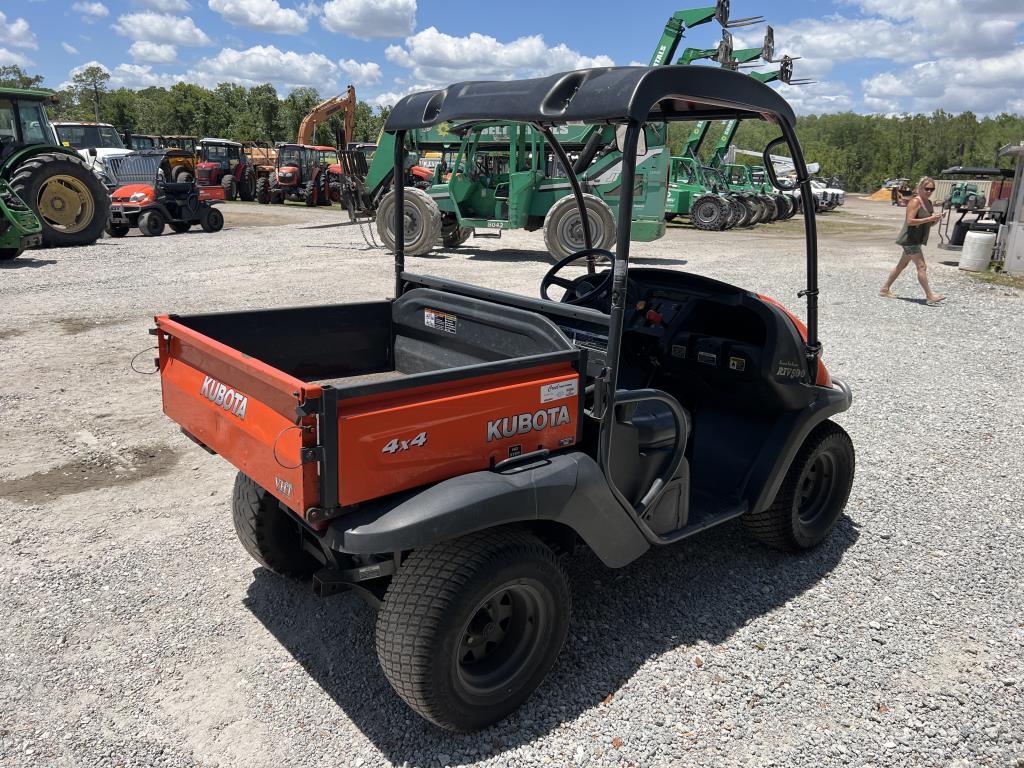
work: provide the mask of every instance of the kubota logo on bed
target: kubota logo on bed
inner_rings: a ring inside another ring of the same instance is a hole
[[[213,403],[241,419],[245,419],[248,397],[211,377],[206,376],[200,389],[200,395],[205,397]]]
[[[489,421],[487,425],[487,442],[526,434],[533,431],[539,431],[549,427],[556,427],[571,422],[568,407],[564,405],[541,410],[531,413],[522,413],[517,415],[504,417]]]

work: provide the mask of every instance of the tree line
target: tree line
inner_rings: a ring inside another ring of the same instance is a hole
[[[48,109],[53,121],[98,120],[115,126],[120,133],[130,132],[134,134],[211,136],[239,141],[259,140],[272,143],[295,141],[301,119],[324,98],[315,88],[297,88],[281,100],[271,83],[247,87],[224,82],[213,88],[180,82],[170,87],[149,87],[137,90],[107,87],[110,76],[103,68],[93,66],[77,74],[67,88],[55,91],[55,101]],[[375,142],[390,110],[359,101],[355,113],[354,135],[345,140]],[[16,66],[2,66],[0,70],[0,87],[44,87],[43,77],[28,74]],[[316,143],[332,146],[344,123],[339,112],[317,128]]]
[[[951,165],[994,166],[998,147],[1024,140],[1024,116],[1007,114],[980,119],[970,111],[956,115],[939,110],[929,115],[882,116],[847,113],[799,116],[796,129],[808,162],[819,162],[822,176],[838,175],[849,191],[874,191],[885,178],[935,176]],[[213,136],[237,140],[294,141],[302,118],[322,97],[315,88],[297,88],[281,100],[273,86],[267,83],[249,88],[224,82],[211,89],[181,82],[169,87],[150,87],[138,90],[108,89],[109,73],[97,66],[76,74],[69,86],[56,92],[57,100],[51,108],[51,118],[62,120],[100,119],[128,132],[146,134]],[[347,140],[375,142],[390,109],[357,103],[354,135]],[[758,120],[742,123],[733,143],[742,149],[759,150],[780,134],[772,125]],[[42,87],[44,78],[28,74],[16,66],[0,66],[0,86]],[[316,141],[332,145],[343,121],[337,114],[318,129]],[[669,143],[672,154],[679,154],[690,128],[685,122],[670,125]],[[719,136],[712,129],[704,146],[708,152]],[[740,162],[759,164],[755,158],[742,158]]]

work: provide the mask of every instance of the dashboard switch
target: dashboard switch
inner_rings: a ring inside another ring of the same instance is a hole
[[[658,312],[652,309],[646,313],[646,320],[652,325],[661,325],[663,321],[662,315]]]

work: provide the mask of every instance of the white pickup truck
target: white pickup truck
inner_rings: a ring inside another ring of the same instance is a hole
[[[133,151],[125,148],[120,137],[114,127],[108,124],[89,122],[55,122],[54,126],[60,145],[75,148],[108,189],[112,189],[115,185],[115,181],[108,170],[108,161],[112,158],[125,156]]]

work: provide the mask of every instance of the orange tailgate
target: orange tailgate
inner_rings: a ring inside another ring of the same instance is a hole
[[[300,515],[319,504],[316,462],[302,463],[302,449],[316,443],[315,416],[299,418],[295,409],[307,399],[320,396],[320,387],[305,383],[194,331],[167,317],[157,317],[163,412],[194,438],[223,457]]]
[[[339,504],[348,505],[481,469],[508,458],[543,448],[554,450],[576,443],[579,421],[580,377],[568,361],[384,394],[338,401],[339,467]]]

